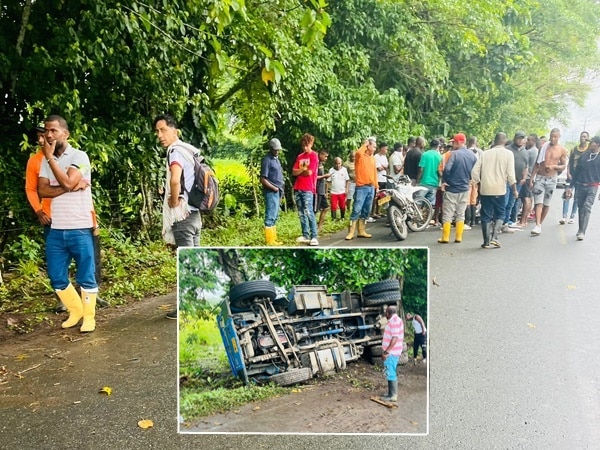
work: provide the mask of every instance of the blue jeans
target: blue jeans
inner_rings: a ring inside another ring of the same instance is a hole
[[[511,217],[514,206],[518,197],[514,197],[512,190],[507,183],[507,191],[505,195],[505,214],[503,219],[505,224],[511,222]],[[522,185],[518,183],[516,185],[517,193],[519,193]],[[517,220],[512,220],[513,223]],[[516,210],[515,215],[516,217]]]
[[[504,220],[505,214],[505,195],[492,196],[480,195],[481,207],[481,220],[482,224],[488,224],[494,220]]]
[[[572,190],[573,198],[573,205],[571,211],[570,218],[574,218],[577,213],[578,209],[578,203],[576,199],[577,199],[576,189],[575,188]],[[562,215],[563,219],[568,217],[569,206],[571,199],[567,199],[563,197],[563,206]]]
[[[67,288],[70,283],[69,276],[69,265],[74,258],[76,265],[76,278],[77,284],[85,290],[94,291],[97,287],[95,276],[95,263],[93,238],[91,229],[82,229],[64,230],[50,229],[46,241],[46,255],[48,271],[48,275],[50,279],[52,288],[60,290]]]
[[[274,226],[278,218],[279,214],[280,196],[280,191],[276,192],[271,190],[264,190],[265,208],[265,222],[264,220],[265,227],[270,227]]]
[[[198,247],[200,242],[201,224],[201,216],[199,211],[192,211],[188,217],[182,221],[176,222],[172,225],[172,231],[177,247]]]
[[[318,236],[316,219],[313,207],[314,203],[314,194],[310,191],[305,191],[295,190],[294,193],[297,206],[302,231],[302,235],[306,238],[317,238]]]
[[[430,202],[433,207],[435,207],[436,194],[438,189],[438,187],[437,186],[427,185],[420,185],[423,187],[427,188],[427,192],[420,192],[419,195],[422,196]]]
[[[350,219],[352,221],[358,220],[359,218],[365,220],[369,217],[374,196],[374,190],[373,186],[367,185],[363,186],[356,186],[353,207]]]
[[[397,381],[397,367],[400,356],[388,355],[383,363],[385,374],[388,381]]]

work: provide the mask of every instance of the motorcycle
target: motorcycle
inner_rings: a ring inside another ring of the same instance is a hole
[[[391,176],[385,176],[388,180],[388,188],[380,190],[377,196],[378,205],[382,206],[388,204],[387,215],[391,229],[396,238],[401,241],[406,239],[409,230],[416,232],[426,229],[433,215],[433,209],[432,205],[424,196],[428,189],[422,186],[413,186],[409,177],[403,174],[398,180],[394,180]]]

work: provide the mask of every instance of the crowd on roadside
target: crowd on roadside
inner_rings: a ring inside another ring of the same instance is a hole
[[[391,147],[385,142],[379,142],[373,137],[367,138],[358,150],[349,152],[345,161],[337,157],[328,172],[324,166],[329,154],[326,150],[313,151],[314,137],[306,133],[301,140],[302,151],[293,165],[294,193],[303,233],[296,242],[319,246],[318,236],[329,210],[332,220],[346,220],[346,210],[351,210],[348,239],[372,237],[366,230],[366,225],[386,216],[376,200],[376,192],[389,186],[388,176],[396,180],[407,175],[413,184],[424,187],[422,195],[432,204],[434,213],[430,225],[442,228],[440,243],[450,243],[451,229],[455,228],[455,242],[462,242],[462,232],[480,224],[483,238],[482,248],[501,248],[500,233],[510,234],[526,229],[532,220],[531,236],[540,236],[560,174],[566,175],[561,224],[573,224],[577,215],[579,225],[576,235],[577,240],[583,240],[600,180],[600,163],[595,162],[600,144],[600,135],[591,139],[587,131],[581,132],[579,143],[569,151],[560,143],[560,129],[551,129],[549,138],[518,130],[509,141],[505,133],[499,132],[487,146],[480,147],[476,137],[458,133],[448,140],[442,137],[430,139],[428,144],[424,137],[411,137],[406,144],[398,142]],[[270,142],[270,151],[263,161],[261,180],[264,186],[274,172],[279,174],[279,188],[265,187],[266,196],[275,191],[279,201],[283,195],[283,174],[280,163],[274,171],[273,165],[282,146],[276,138]],[[276,219],[272,213],[277,205],[273,202],[267,210],[266,228],[274,227]],[[276,240],[267,233],[267,245],[277,244]]]

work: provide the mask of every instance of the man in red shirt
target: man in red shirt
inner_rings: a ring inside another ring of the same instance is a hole
[[[292,169],[292,174],[296,179],[293,188],[299,216],[302,232],[302,236],[296,239],[298,243],[304,243],[313,246],[319,246],[318,233],[314,207],[314,199],[316,192],[316,186],[319,161],[317,153],[312,148],[314,141],[314,137],[307,133],[302,136],[300,144],[303,152],[299,154]]]

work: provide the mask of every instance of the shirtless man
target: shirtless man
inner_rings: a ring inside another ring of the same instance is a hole
[[[541,226],[548,212],[552,196],[556,186],[558,173],[565,170],[567,162],[567,152],[566,148],[558,143],[560,136],[560,130],[557,128],[553,128],[550,134],[550,141],[544,145],[540,151],[535,165],[532,174],[529,187],[532,191],[534,198],[536,224],[531,233],[532,236],[538,236],[541,232]]]

